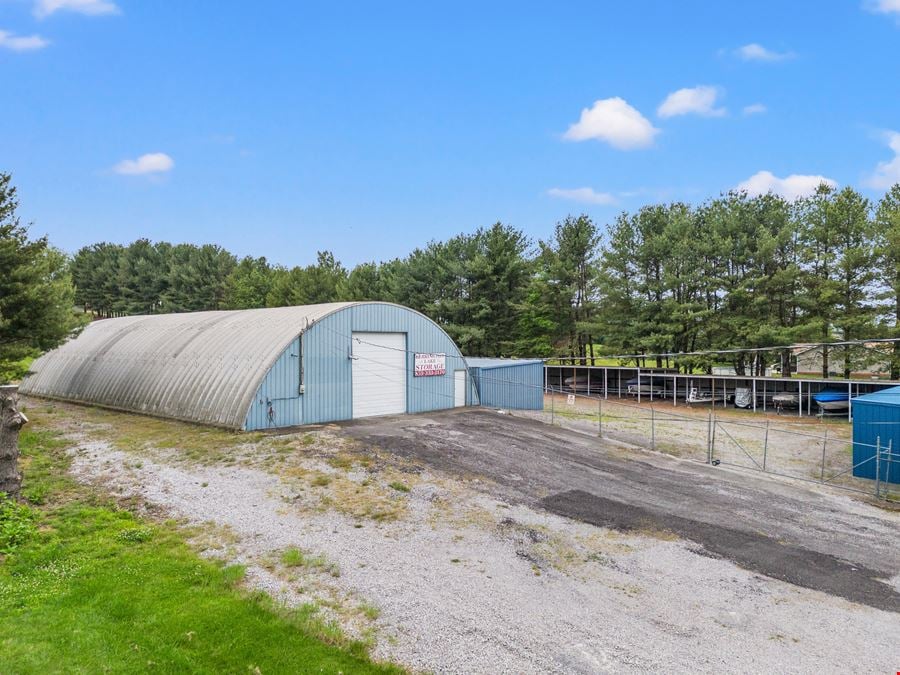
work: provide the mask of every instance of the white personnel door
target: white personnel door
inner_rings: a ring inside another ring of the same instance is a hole
[[[354,332],[352,336],[352,417],[356,418],[405,413],[407,409],[407,370],[406,337],[404,333],[376,333]]]
[[[464,407],[466,404],[466,393],[467,371],[463,370],[458,370],[454,372],[454,403],[455,407]]]

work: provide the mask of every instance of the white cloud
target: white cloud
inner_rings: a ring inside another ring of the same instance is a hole
[[[691,88],[684,88],[669,94],[659,107],[657,111],[658,116],[662,118],[668,118],[681,115],[694,114],[710,117],[723,116],[727,111],[723,108],[714,108],[715,104],[719,95],[719,90],[712,86],[698,86]]]
[[[69,11],[90,16],[108,15],[121,13],[120,8],[111,0],[36,0],[33,13],[39,18],[45,18],[59,11]]]
[[[591,108],[582,109],[579,121],[571,125],[563,137],[565,140],[578,141],[593,139],[607,143],[620,150],[628,150],[652,146],[655,135],[660,132],[639,111],[631,106],[620,96],[596,101]]]
[[[781,179],[768,171],[761,171],[735,186],[738,191],[745,191],[752,196],[765,194],[770,192],[781,196],[790,201],[813,194],[818,186],[823,183],[831,187],[837,187],[837,182],[832,179],[819,175],[805,175],[793,174]]]
[[[24,51],[31,51],[41,49],[49,45],[49,41],[39,35],[23,36],[19,36],[4,30],[0,30],[0,48],[21,52]]]
[[[589,187],[584,187],[571,189],[553,188],[548,190],[547,194],[552,197],[591,204],[602,205],[610,205],[616,203],[616,199],[612,194],[603,192],[598,192]]]
[[[755,103],[750,105],[745,106],[742,110],[743,114],[747,116],[766,113],[768,111],[767,106],[761,103]]]
[[[889,131],[883,134],[889,148],[894,152],[894,156],[891,160],[878,163],[874,172],[864,181],[867,186],[872,188],[885,190],[900,182],[900,132],[893,131]]]
[[[168,172],[174,167],[174,162],[171,157],[164,153],[149,153],[141,156],[134,160],[130,159],[123,160],[113,167],[113,172],[123,175],[141,175]]]
[[[744,61],[771,62],[783,61],[794,57],[793,52],[779,52],[768,49],[757,43],[751,43],[742,46],[735,50],[735,54]]]
[[[889,14],[896,14],[900,15],[900,0],[869,0],[863,4],[868,10],[876,13]]]

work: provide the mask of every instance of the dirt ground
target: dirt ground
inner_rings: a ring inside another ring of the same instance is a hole
[[[572,404],[565,395],[556,395],[554,401],[548,394],[543,411],[514,411],[515,416],[523,416],[586,433],[654,449],[678,457],[706,461],[711,444],[713,458],[727,464],[807,480],[825,480],[841,487],[872,494],[873,481],[853,477],[852,427],[844,416],[824,417],[798,417],[794,414],[743,410],[727,407],[703,405],[687,406],[683,402],[675,408],[670,401],[643,402],[639,405],[635,400],[611,398],[600,402],[579,395]]]
[[[151,516],[177,518],[204,531],[194,543],[206,555],[248,565],[248,584],[289,604],[314,603],[348,633],[371,641],[374,655],[430,672],[644,672],[650,669],[701,672],[894,672],[900,659],[900,515],[831,489],[696,463],[658,452],[646,452],[532,420],[480,409],[364,420],[276,435],[238,434],[63,404],[29,401],[28,410],[35,426],[59,430],[72,439],[73,473],[79,479],[141,504]],[[286,550],[301,550],[303,564],[287,563]]]

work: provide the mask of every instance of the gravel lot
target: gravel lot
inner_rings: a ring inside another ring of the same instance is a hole
[[[710,469],[659,455],[639,455],[535,422],[479,411],[378,419],[243,443],[233,453],[200,460],[176,447],[156,448],[152,441],[125,449],[79,407],[54,404],[54,415],[34,417],[75,437],[73,474],[123,496],[138,497],[150,511],[204,526],[196,544],[208,554],[248,564],[248,585],[266,590],[287,603],[316,602],[351,634],[374,636],[376,656],[433,672],[593,672],[665,670],[701,672],[894,672],[900,659],[900,614],[889,610],[900,584],[900,516],[839,495]],[[802,556],[789,561],[857,566],[861,585],[879,584],[885,599],[850,601],[845,588],[816,590],[815,583],[787,583],[731,561],[726,532],[756,532]],[[288,570],[278,563],[278,553],[293,546],[330,563],[313,569]],[[643,508],[636,520],[597,506],[596,498]],[[355,610],[363,604],[379,608],[376,619]],[[680,526],[661,517],[665,513],[684,519]],[[139,418],[121,414],[120,424]]]
[[[791,477],[820,480],[824,448],[825,452],[825,478],[841,486],[872,492],[872,482],[852,477],[852,459],[851,426],[843,416],[799,418],[789,413],[781,415],[771,411],[767,413],[736,409],[732,406],[712,408],[708,405],[687,406],[683,402],[677,407],[665,400],[652,403],[646,399],[639,405],[636,400],[611,398],[600,402],[579,395],[571,405],[565,395],[556,395],[554,400],[547,394],[544,411],[514,411],[515,416],[527,417],[593,435],[599,432],[598,413],[602,413],[602,432],[605,437],[644,447],[654,446],[656,450],[678,457],[706,461],[711,425],[709,415],[715,414],[714,458],[733,465],[755,469],[765,467],[767,471]]]

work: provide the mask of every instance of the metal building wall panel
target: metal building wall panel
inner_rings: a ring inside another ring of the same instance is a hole
[[[251,403],[244,427],[247,431],[300,425],[302,421],[302,398],[299,394],[300,376],[300,337],[291,342],[266,375]],[[271,416],[269,410],[271,404]]]
[[[880,480],[900,484],[900,462],[895,459],[900,453],[900,388],[895,388],[898,401],[895,404],[883,399],[886,392],[879,392],[882,396],[882,400],[866,400],[866,396],[852,400],[853,428],[853,476],[875,480],[876,474],[876,462],[874,458],[878,444],[886,450],[889,445],[894,456],[890,461],[879,462]]]
[[[481,406],[510,409],[543,410],[543,363],[538,361],[521,364],[510,363],[509,365],[471,368],[477,373],[476,378]]]
[[[303,411],[305,424],[351,419],[352,413],[352,376],[351,372],[352,334],[356,332],[397,332],[407,334],[406,374],[407,378],[407,411],[412,413],[451,408],[454,402],[453,369],[465,367],[465,360],[449,336],[436,324],[425,316],[407,308],[387,303],[360,303],[328,316],[315,324],[304,334],[305,384]],[[445,353],[447,370],[443,376],[415,377],[413,373],[415,352],[422,353]]]

